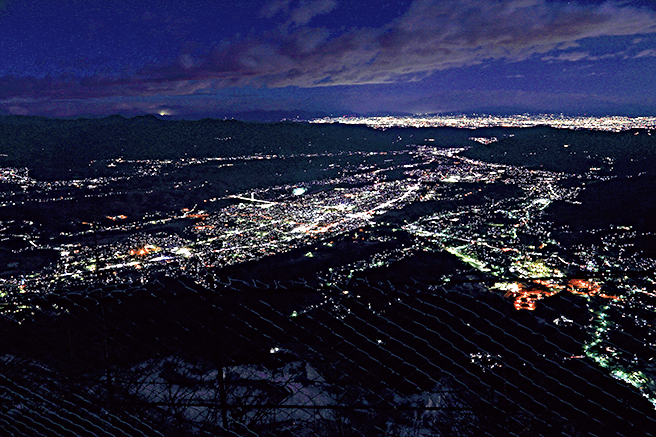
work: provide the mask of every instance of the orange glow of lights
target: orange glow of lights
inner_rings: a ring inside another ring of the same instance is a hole
[[[534,280],[535,283],[551,289],[557,289],[561,290],[565,288],[565,286],[558,284],[556,284],[550,281],[538,279],[539,280]]]
[[[184,217],[190,218],[194,218],[204,220],[208,217],[208,214],[188,214]]]
[[[593,296],[601,292],[601,286],[595,282],[581,279],[571,279],[568,283],[568,290],[573,294]]]
[[[536,302],[533,300],[525,299],[527,300],[516,300],[514,301],[514,305],[515,309],[520,310],[524,309],[527,310],[532,311],[536,309]]]
[[[621,300],[623,299],[619,296],[614,295],[610,295],[603,293],[599,293],[598,296],[602,298],[609,299],[617,300]]]
[[[532,311],[536,309],[537,301],[558,294],[561,290],[566,289],[572,294],[592,297],[597,296],[605,299],[622,300],[621,296],[606,294],[601,292],[601,285],[594,281],[582,279],[570,279],[565,286],[546,280],[539,280],[534,280],[527,284],[518,282],[510,284],[509,290],[504,294],[504,298],[509,298],[514,300],[514,307],[518,310],[528,310]]]
[[[504,294],[504,298],[512,298],[514,301],[514,305],[515,309],[519,310],[523,309],[532,311],[536,309],[537,305],[537,301],[550,297],[560,292],[560,288],[564,288],[564,287],[553,284],[549,281],[537,280],[531,284],[517,283],[511,284],[511,289]]]
[[[144,257],[157,250],[157,247],[151,245],[147,245],[145,246],[129,250],[129,254],[132,256],[140,257]]]

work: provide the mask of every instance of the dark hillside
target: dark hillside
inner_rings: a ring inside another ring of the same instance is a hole
[[[287,154],[351,151],[375,151],[399,149],[408,144],[422,144],[431,137],[431,144],[439,147],[468,145],[469,131],[454,129],[395,129],[384,131],[356,125],[295,123],[291,122],[269,123],[250,123],[232,120],[166,121],[150,115],[128,119],[118,116],[99,119],[58,120],[35,117],[0,117],[0,166],[30,167],[33,176],[42,179],[56,179],[65,176],[86,177],[89,170],[88,165],[90,161],[121,157],[128,159],[171,159],[185,157],[222,157],[261,154]]]
[[[619,133],[595,131],[578,131],[564,130],[546,127],[538,127],[527,129],[515,130],[516,135],[501,139],[497,142],[486,145],[477,145],[463,154],[468,157],[485,161],[538,168],[546,170],[573,173],[584,173],[593,168],[598,168],[598,172],[618,174],[628,174],[649,170],[656,151],[656,136],[645,130],[635,130]]]

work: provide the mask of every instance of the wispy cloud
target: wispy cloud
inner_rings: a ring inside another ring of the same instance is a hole
[[[652,11],[614,3],[605,3],[601,5],[550,3],[545,0],[501,1],[475,0],[452,2],[432,0],[416,0],[400,18],[377,29],[353,29],[339,35],[323,28],[299,27],[286,34],[270,33],[236,41],[226,46],[218,47],[198,67],[187,70],[188,79],[212,79],[218,87],[248,84],[277,87],[292,85],[304,87],[380,83],[420,79],[438,70],[479,64],[487,61],[503,59],[519,61],[557,49],[575,47],[581,39],[605,36],[633,35],[656,32],[656,14]],[[282,1],[276,10],[279,15],[284,9],[297,25],[308,21],[317,14],[330,11],[335,3],[328,1],[303,3],[295,9],[289,8],[289,2]],[[155,77],[159,80],[177,80],[180,76],[180,65],[166,65],[143,70],[144,77]],[[558,55],[555,59],[574,61],[591,58],[582,51]]]
[[[567,50],[567,49],[580,47],[580,44],[574,41],[569,41],[559,45],[557,48],[560,50]]]
[[[336,8],[337,4],[336,0],[302,0],[296,4],[289,0],[272,0],[264,4],[258,15],[262,18],[272,19],[282,17],[286,20],[278,27],[286,32],[291,27],[303,26],[308,24],[316,17],[330,12]]]
[[[549,61],[565,61],[576,62],[582,60],[591,59],[590,55],[585,52],[570,52],[568,53],[563,53],[556,56],[546,56],[541,58],[542,60]]]
[[[291,10],[289,20],[295,25],[299,26],[308,24],[315,17],[329,12],[336,8],[337,4],[336,0],[313,0],[311,1],[303,1],[295,8]]]
[[[647,49],[640,52],[636,55],[635,54],[635,58],[654,57],[656,57],[656,50],[654,49]]]

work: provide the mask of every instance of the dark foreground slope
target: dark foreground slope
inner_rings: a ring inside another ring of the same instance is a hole
[[[348,285],[348,293],[338,286],[316,289],[285,280],[275,289],[242,285],[205,289],[188,280],[165,280],[142,286],[105,288],[45,295],[23,300],[15,319],[0,318],[2,329],[2,422],[15,435],[96,435],[102,429],[102,435],[362,435],[407,435],[414,430],[433,435],[645,435],[656,426],[656,414],[642,398],[583,359],[570,359],[582,346],[565,328],[554,327],[527,313],[513,311],[505,301],[490,292],[473,297],[471,284],[432,287],[360,280]],[[565,297],[550,302],[539,314],[546,318],[583,311],[577,302]]]

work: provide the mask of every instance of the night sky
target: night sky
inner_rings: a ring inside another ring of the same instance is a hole
[[[268,111],[275,116],[458,112],[511,113],[538,112],[599,115],[656,115],[656,1],[466,0],[327,0],[219,1],[122,0],[102,1],[76,0],[0,0],[0,114],[44,115],[54,117],[160,114],[173,118],[246,117]]]

